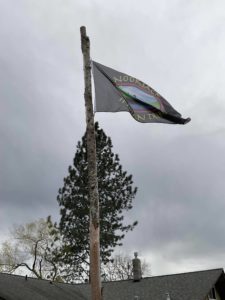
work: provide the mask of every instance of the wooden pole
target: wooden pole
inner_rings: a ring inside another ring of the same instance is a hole
[[[90,234],[90,272],[91,290],[91,294],[92,300],[101,300],[101,291],[100,268],[100,241],[99,234],[100,230],[99,225],[99,207],[98,184],[97,175],[96,152],[96,144],[95,135],[94,118],[92,100],[91,75],[90,45],[89,37],[86,34],[86,29],[83,25],[80,29],[81,37],[81,45],[83,56],[84,77],[85,87],[84,97],[85,101],[86,113],[86,123],[87,145],[88,176],[88,185],[90,205],[90,229],[89,227]]]

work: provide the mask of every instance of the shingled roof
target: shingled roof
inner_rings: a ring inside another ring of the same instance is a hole
[[[225,276],[222,268],[211,270],[194,272],[171,275],[159,276],[144,278],[138,282],[134,282],[130,280],[110,282],[103,283],[103,290],[104,300],[131,300],[135,299],[144,300],[166,300],[166,293],[169,293],[171,300],[204,300],[213,286],[215,286],[219,293],[221,300],[225,300]],[[90,288],[89,284],[76,284],[52,283],[46,280],[42,280],[31,278],[26,279],[25,277],[21,276],[0,273],[0,300],[65,300],[90,300]]]
[[[212,270],[169,275],[144,278],[139,282],[126,281],[105,283],[104,293],[105,299],[110,300],[120,299],[122,300],[135,299],[134,296],[139,296],[139,300],[145,300],[149,299],[156,300],[166,300],[166,294],[169,293],[171,300],[204,300],[213,286],[217,284],[218,291],[224,295],[225,287],[225,281],[224,274],[222,269],[215,269],[217,270]],[[225,295],[223,299],[225,300]]]

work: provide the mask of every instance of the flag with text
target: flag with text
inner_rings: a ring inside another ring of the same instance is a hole
[[[189,122],[191,118],[182,118],[181,114],[174,109],[164,98],[149,86],[141,81],[133,77],[115,70],[93,61],[93,70],[95,90],[95,112],[111,112],[128,111],[133,117],[137,121],[145,123],[157,123],[180,124],[185,124]]]

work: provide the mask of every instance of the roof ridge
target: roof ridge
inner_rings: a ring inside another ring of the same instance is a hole
[[[159,275],[147,277],[144,278],[160,277],[169,276],[182,275],[186,274],[199,273],[203,272],[218,271],[224,271],[223,268],[217,268],[213,269],[210,269],[200,270],[185,272],[170,274]]]
[[[20,277],[26,279],[24,278],[38,280],[50,281],[52,280],[39,278],[34,277],[30,277],[25,274],[26,275],[14,274],[4,272],[0,272],[0,275],[12,276],[16,277]]]
[[[30,280],[33,279],[31,280],[45,281],[50,283],[51,281],[54,284],[61,284],[76,285],[84,285],[88,283],[73,283],[61,282],[53,281],[49,279],[43,278],[30,277],[25,275],[16,274],[12,274],[4,272],[0,272],[0,276],[3,275],[9,276],[20,277],[26,279],[26,278]]]
[[[151,276],[147,277],[143,277],[142,280],[146,280],[152,278],[166,277],[173,276],[177,276],[187,274],[199,273],[217,271],[221,271],[222,274],[224,272],[223,268],[214,268],[216,269],[211,269],[201,270],[186,272],[170,274],[160,275]],[[51,282],[55,284],[59,284],[78,285],[85,285],[89,283],[76,283],[58,282],[47,279],[44,278],[44,279],[32,277],[27,276],[27,279],[39,280],[49,282]],[[0,275],[12,276],[17,277],[26,278],[26,275],[21,275],[13,274],[2,272],[0,272]],[[124,282],[131,281],[132,281],[132,279],[128,279],[124,280],[107,281],[101,282],[105,284],[110,283]]]
[[[169,276],[175,276],[187,274],[200,273],[214,271],[219,271],[224,272],[223,268],[214,268],[216,269],[212,269],[200,270],[187,272],[177,273],[171,274],[159,275],[144,277],[140,281],[152,278],[166,277]],[[134,279],[128,279],[124,280],[120,280],[110,281],[105,281],[103,282],[104,284],[107,283],[126,281],[131,281]]]

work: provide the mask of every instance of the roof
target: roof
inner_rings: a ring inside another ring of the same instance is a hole
[[[170,275],[158,276],[144,278],[139,282],[134,282],[130,280],[110,282],[103,283],[103,292],[104,300],[131,300],[135,299],[134,296],[139,296],[139,300],[147,300],[151,299],[158,300],[166,300],[166,293],[169,293],[171,300],[204,300],[211,288],[215,285],[221,296],[221,300],[225,300],[225,278],[223,269],[210,270]],[[31,278],[26,279],[22,276],[6,274],[0,273],[0,300],[65,300],[90,300],[90,288],[89,284],[77,284],[51,283],[50,281]]]
[[[151,277],[147,278],[143,278],[140,282],[126,281],[116,282],[112,282],[105,284],[104,299],[111,300],[119,299],[124,300],[128,300],[134,299],[134,296],[139,296],[139,300],[146,300],[150,299],[155,300],[167,300],[166,294],[169,293],[171,300],[204,300],[207,295],[212,287],[217,283],[220,294],[224,293],[225,289],[225,284],[224,273],[222,269],[194,272],[170,275]],[[221,300],[225,299],[225,295]]]
[[[70,284],[51,282],[51,281],[33,278],[28,277],[26,281],[25,276],[21,276],[2,273],[0,273],[0,300],[63,300],[87,300],[89,296],[89,284]]]

